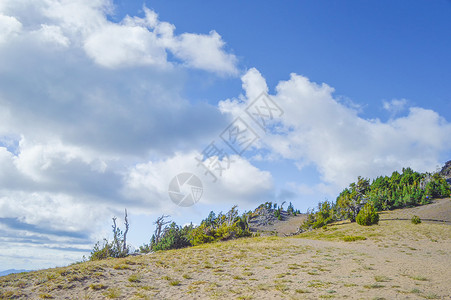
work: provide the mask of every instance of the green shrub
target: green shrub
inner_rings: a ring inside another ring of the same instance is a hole
[[[153,245],[152,249],[155,251],[162,250],[176,249],[186,247],[191,245],[189,240],[188,233],[192,230],[192,226],[187,226],[183,227],[179,226],[173,221],[169,226],[165,228],[162,236],[158,243]]]
[[[191,228],[187,234],[188,239],[193,246],[213,242],[237,238],[251,236],[252,234],[249,228],[249,224],[248,220],[252,213],[245,213],[240,216],[238,214],[237,206],[233,206],[226,214],[220,213],[216,216],[214,213],[210,213],[209,217],[201,222],[199,226]],[[270,203],[266,203],[264,207],[272,205]],[[259,207],[262,208],[263,204]]]
[[[318,211],[310,210],[307,211],[307,218],[301,226],[301,228],[305,229],[309,229],[311,228],[315,229],[320,228],[336,220],[334,212],[334,208],[332,203],[327,201],[318,203]]]
[[[367,203],[360,211],[356,217],[356,221],[359,225],[368,226],[375,224],[378,224],[379,219],[379,215],[376,211],[374,207],[371,203]]]
[[[417,224],[421,223],[421,221],[420,217],[419,217],[415,215],[413,217],[412,215],[411,221],[413,224]]]
[[[211,228],[205,225],[205,223],[202,223],[202,224],[193,229],[190,233],[189,239],[192,245],[194,246],[206,243],[214,242],[214,238],[213,233]]]
[[[111,254],[114,252],[113,248],[113,244],[108,242],[108,240],[104,239],[103,244],[99,242],[96,243],[91,252],[90,258],[88,258],[92,261],[105,259],[112,256]]]
[[[278,220],[281,220],[281,209],[280,207],[274,211],[274,216],[278,218]]]

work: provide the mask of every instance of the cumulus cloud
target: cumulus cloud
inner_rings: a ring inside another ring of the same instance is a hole
[[[148,203],[149,209],[159,208],[160,210],[174,208],[176,205],[171,203],[168,197],[168,184],[175,175],[185,172],[195,174],[202,182],[205,189],[199,204],[204,205],[232,205],[236,204],[242,207],[252,207],[271,198],[273,191],[273,179],[269,172],[260,170],[254,166],[248,161],[237,155],[231,155],[227,160],[226,158],[212,157],[220,162],[225,169],[220,173],[215,171],[216,180],[211,174],[206,174],[205,170],[196,159],[203,156],[196,151],[188,153],[178,153],[172,157],[164,160],[139,164],[129,170],[125,178],[124,194],[139,198]]]
[[[40,35],[40,39],[56,41],[66,46],[70,43],[77,49],[83,49],[87,55],[96,63],[106,68],[120,68],[134,66],[151,66],[169,67],[177,62],[167,60],[167,51],[171,52],[186,66],[226,75],[234,75],[238,73],[236,65],[237,61],[236,57],[224,50],[225,43],[217,32],[213,31],[208,34],[183,33],[179,35],[174,34],[175,26],[167,22],[158,21],[158,14],[144,6],[144,18],[127,16],[119,23],[110,22],[107,17],[114,13],[114,6],[110,0],[97,0],[93,1],[81,0],[65,2],[55,0],[49,1],[37,0],[27,5],[26,1],[6,1],[0,8],[0,31],[2,38],[1,42],[6,42],[11,36],[16,35],[20,32],[25,37],[28,33],[33,32]],[[26,29],[21,32],[22,27]]]
[[[186,62],[186,65],[192,67],[206,70],[214,72],[223,72],[226,74],[234,75],[238,73],[235,66],[237,61],[236,57],[232,54],[228,54],[223,51],[218,51],[218,49],[222,49],[225,44],[220,35],[216,31],[212,31],[207,35],[201,35],[189,33],[185,33],[178,37],[176,37],[174,41],[170,43],[170,49],[176,56]]]
[[[129,68],[119,71],[102,68],[93,64],[59,26],[40,24],[38,28],[29,32],[20,39],[4,44],[0,49],[0,103],[2,118],[0,126],[0,134],[23,134],[29,140],[44,141],[56,136],[65,143],[79,145],[111,153],[144,154],[150,151],[170,153],[177,149],[189,147],[220,128],[227,121],[213,106],[201,103],[193,105],[179,95],[183,81],[184,71],[178,68],[168,69],[133,67],[132,59],[136,53],[136,58],[142,54],[138,48],[137,52],[130,48],[123,49],[119,46],[108,55],[102,54],[100,59],[107,63],[129,64]],[[138,27],[123,28],[112,24],[122,30],[136,30],[143,33],[144,28]],[[122,60],[123,53],[126,57],[127,62]],[[149,55],[149,62],[155,56]],[[109,39],[119,36],[111,35]],[[112,49],[106,45],[104,49]]]
[[[166,65],[166,51],[158,45],[155,35],[151,33],[145,28],[138,26],[131,27],[129,26],[122,26],[115,24],[109,24],[92,34],[86,39],[84,47],[88,55],[93,58],[95,62],[103,66],[114,68],[117,67],[135,65]]]
[[[442,155],[451,149],[451,142],[447,137],[451,135],[451,124],[436,112],[418,107],[410,107],[408,116],[393,118],[386,122],[378,120],[369,120],[362,118],[356,110],[342,104],[333,95],[334,89],[325,83],[319,84],[312,82],[306,77],[292,73],[289,80],[279,82],[276,88],[276,94],[270,97],[286,112],[282,118],[283,130],[279,132],[270,132],[262,137],[260,145],[283,158],[292,160],[300,169],[307,165],[312,165],[320,172],[322,182],[335,188],[331,189],[321,186],[317,187],[324,191],[338,191],[354,180],[357,176],[374,177],[408,166],[421,171],[432,171],[442,159]],[[266,90],[264,79],[257,70],[251,69],[242,79],[247,97],[222,101],[219,105],[222,111],[236,116],[260,90]],[[387,102],[388,109],[399,109],[407,104],[405,100]],[[300,186],[299,191],[308,192],[304,187]]]
[[[260,72],[255,68],[251,68],[241,77],[242,83],[242,87],[246,94],[246,98],[251,101],[258,97],[262,93],[268,93],[268,88],[265,80]]]

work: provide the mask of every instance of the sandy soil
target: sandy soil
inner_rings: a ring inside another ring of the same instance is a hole
[[[427,205],[404,209],[400,209],[392,211],[386,212],[381,212],[381,219],[397,218],[400,219],[409,219],[414,215],[419,216],[423,221],[430,222],[443,222],[451,224],[451,198],[447,198],[445,199],[438,199],[434,200],[432,204]]]
[[[102,299],[109,298],[132,299],[308,299],[328,298],[367,299],[451,299],[451,226],[441,223],[423,223],[416,225],[407,220],[391,220],[403,216],[411,217],[409,211],[397,212],[392,210],[389,220],[382,220],[378,226],[365,227],[352,223],[343,223],[289,238],[273,237],[250,238],[140,256],[85,263],[67,267],[20,274],[15,274],[0,278],[0,292],[5,300],[13,297],[32,299],[53,297],[57,299]],[[418,210],[412,209],[417,215],[430,213],[431,209],[442,211],[449,203],[449,199],[429,209]],[[345,243],[344,239],[355,241]]]

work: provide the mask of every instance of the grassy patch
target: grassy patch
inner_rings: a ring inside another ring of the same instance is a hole
[[[308,287],[319,288],[323,288],[327,287],[332,283],[328,282],[324,282],[320,280],[311,280],[313,281],[309,281]]]
[[[320,295],[319,298],[322,299],[335,298],[335,295],[327,294],[329,295]]]
[[[414,280],[421,281],[429,281],[429,279],[425,277],[421,276],[410,276],[408,277]]]
[[[308,271],[307,274],[310,275],[320,275],[317,270],[310,270],[312,271]]]
[[[440,299],[441,297],[435,294],[431,293],[430,294],[424,295],[422,296],[426,299]]]
[[[172,286],[179,286],[180,285],[180,281],[178,280],[173,280],[168,283]]]
[[[99,290],[106,289],[107,287],[106,285],[99,283],[97,284],[90,284],[89,287],[90,288],[93,290]]]
[[[110,288],[105,292],[102,294],[106,297],[112,299],[121,297],[121,291],[120,289],[115,287],[116,288]]]
[[[131,282],[137,283],[141,281],[141,276],[137,274],[133,274],[129,276],[128,281]]]
[[[275,285],[275,289],[281,292],[284,292],[288,290],[289,289],[287,285],[282,283],[278,283],[276,284]]]
[[[382,285],[375,283],[377,284],[365,285],[364,284],[364,288],[371,289],[375,289],[384,287],[384,285]]]
[[[361,240],[366,240],[367,238],[362,236],[358,236],[348,235],[343,237],[343,241],[347,242],[351,242]]]
[[[346,283],[345,282],[344,287],[353,287],[358,285],[354,283],[353,283]]]
[[[377,275],[374,277],[376,282],[386,282],[391,281],[389,280],[391,279],[386,276]]]
[[[250,295],[243,295],[241,296],[240,296],[236,299],[247,300],[254,299],[254,297]]]
[[[115,266],[114,264],[113,269],[119,270],[130,269],[130,266],[125,264],[118,264],[116,265]]]

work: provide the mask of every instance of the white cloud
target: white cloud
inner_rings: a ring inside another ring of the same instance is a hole
[[[407,100],[403,98],[404,99],[393,99],[390,101],[383,101],[383,108],[389,112],[393,115],[395,115],[404,110],[407,104]]]
[[[173,177],[180,173],[187,172],[195,174],[203,182],[204,192],[199,204],[228,205],[232,205],[236,204],[242,207],[254,206],[269,198],[273,192],[273,181],[270,173],[266,171],[262,171],[255,167],[246,160],[236,155],[230,157],[230,168],[223,171],[221,176],[216,171],[217,181],[210,175],[205,173],[205,169],[198,165],[197,157],[201,157],[200,153],[194,152],[188,153],[179,153],[167,159],[158,161],[139,164],[130,169],[126,176],[123,194],[142,199],[145,201],[149,210],[156,209],[162,210],[171,213],[179,208],[172,203],[168,195],[168,186]],[[227,161],[225,157],[222,161],[223,167],[227,167]]]
[[[22,28],[22,24],[15,18],[11,16],[2,15],[0,10],[0,44],[5,42],[10,38],[19,34]]]
[[[255,68],[251,68],[241,77],[242,83],[242,87],[246,94],[246,98],[251,101],[258,97],[262,93],[268,93],[268,88],[265,80],[259,71]]]
[[[51,25],[42,24],[40,30],[36,32],[38,35],[38,39],[45,43],[49,43],[54,44],[65,47],[68,47],[70,43],[69,39],[63,34],[61,28],[57,26]]]
[[[261,145],[284,158],[293,160],[300,168],[308,164],[313,164],[319,172],[323,183],[336,187],[332,190],[338,191],[360,176],[371,177],[389,173],[396,169],[408,166],[420,171],[433,170],[439,163],[443,154],[451,149],[451,142],[447,137],[451,136],[451,125],[436,112],[418,107],[411,107],[407,116],[383,122],[379,120],[367,120],[359,116],[357,111],[340,103],[333,95],[334,89],[326,84],[317,84],[302,76],[291,73],[291,78],[278,84],[276,88],[276,94],[271,97],[286,112],[281,119],[285,129],[280,133],[273,132],[262,136]],[[246,94],[254,95],[267,86],[255,70],[250,70],[242,79]],[[226,100],[219,104],[222,111],[236,115],[243,107],[249,104],[250,98],[244,101]],[[405,105],[404,100],[399,102],[393,102],[399,107]],[[331,189],[323,187],[322,190],[330,193]],[[258,78],[250,81],[249,78]]]
[[[189,33],[185,33],[176,38],[171,44],[170,49],[176,56],[184,61],[188,66],[206,70],[213,72],[222,73],[229,75],[236,75],[238,72],[235,66],[237,61],[236,57],[234,55],[225,53],[222,49],[225,44],[220,35],[215,31],[211,31],[208,35],[201,35]]]
[[[167,62],[167,51],[171,51],[185,66],[227,75],[234,75],[238,73],[236,65],[237,61],[235,56],[226,52],[224,48],[225,43],[217,32],[211,31],[209,35],[190,33],[183,33],[179,35],[174,35],[175,26],[167,22],[158,21],[158,15],[153,11],[144,7],[145,18],[127,16],[119,23],[115,23],[108,20],[106,16],[114,14],[114,6],[110,0],[79,0],[73,1],[37,0],[29,4],[23,1],[6,1],[0,11],[7,15],[0,14],[0,32],[3,41],[7,41],[11,36],[20,32],[24,22],[23,36],[30,32],[40,32],[42,39],[56,41],[65,46],[72,44],[74,48],[81,47],[92,60],[103,67],[112,68],[118,68],[134,66],[168,66],[176,62]]]
[[[166,63],[166,53],[164,48],[160,47],[154,34],[145,28],[137,26],[123,26],[115,24],[108,24],[89,36],[85,42],[85,49],[88,55],[93,58],[95,62],[103,66],[113,68],[134,65],[156,65],[164,66]]]

